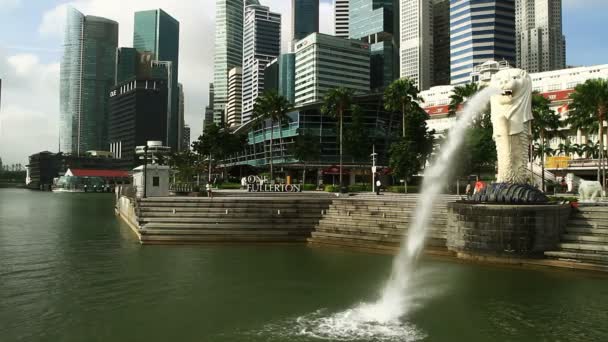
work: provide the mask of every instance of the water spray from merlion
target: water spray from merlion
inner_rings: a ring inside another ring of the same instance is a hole
[[[467,129],[475,118],[486,108],[492,96],[501,92],[497,89],[488,87],[482,90],[468,101],[464,109],[448,132],[447,139],[442,146],[432,165],[425,170],[421,194],[418,199],[414,219],[401,244],[400,250],[394,260],[391,274],[377,301],[370,303],[364,303],[354,308],[335,314],[330,317],[302,317],[297,321],[302,324],[304,330],[317,337],[345,340],[367,338],[378,340],[403,341],[413,341],[418,340],[415,329],[401,321],[411,308],[413,296],[410,292],[417,259],[422,251],[434,203],[444,186],[455,156],[463,142]]]

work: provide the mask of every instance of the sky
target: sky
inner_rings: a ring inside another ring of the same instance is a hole
[[[119,22],[119,46],[132,46],[133,26],[133,12],[140,10],[162,8],[180,21],[180,81],[184,86],[186,123],[190,125],[192,140],[201,134],[204,109],[208,101],[208,86],[213,78],[213,51],[215,0],[0,0],[0,77],[2,81],[2,89],[0,109],[0,156],[4,164],[21,163],[25,165],[29,155],[46,150],[58,152],[59,104],[59,74],[66,6],[71,5],[85,14],[106,17]],[[563,0],[564,33],[567,40],[567,65],[585,65],[608,64],[608,37],[605,33],[605,22],[608,11],[608,0]],[[283,51],[287,51],[291,22],[291,0],[261,0],[261,3],[282,14],[283,27],[282,31]],[[321,0],[320,32],[333,34],[333,15],[332,0]]]

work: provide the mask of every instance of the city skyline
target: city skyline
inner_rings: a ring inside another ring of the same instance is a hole
[[[43,150],[57,151],[58,141],[57,131],[59,118],[58,91],[59,70],[58,63],[61,57],[61,27],[56,3],[28,5],[28,16],[20,21],[31,22],[31,27],[16,35],[22,38],[8,37],[0,48],[0,70],[4,79],[2,112],[0,120],[0,155],[6,163],[24,162],[27,155]],[[177,6],[165,1],[152,1],[145,4],[137,4],[132,1],[121,1],[122,8],[112,8],[112,1],[92,1],[75,1],[76,8],[89,15],[99,16],[118,21],[120,36],[119,46],[129,46],[132,42],[132,20],[135,11],[163,8],[181,22],[185,37],[180,46],[180,69],[188,69],[188,74],[180,78],[186,91],[186,122],[191,125],[194,139],[202,129],[202,115],[207,102],[208,85],[212,75],[213,49],[209,49],[213,40],[213,26],[214,6],[196,4],[186,1]],[[601,29],[601,21],[594,19],[594,12],[601,12],[597,6],[608,8],[608,4],[599,1],[581,4],[574,1],[564,0],[564,33],[568,41],[567,65],[587,65],[608,63],[605,53],[595,52],[606,48],[591,39],[607,40],[599,35],[588,35],[588,39],[577,39],[578,34]],[[284,53],[291,34],[284,34],[290,30],[290,2],[274,0],[261,2],[283,15],[282,37]],[[329,18],[320,22],[320,32],[333,33],[333,10],[328,1],[321,1],[322,18]],[[14,19],[24,12],[25,2],[16,2],[16,7],[1,7],[0,16],[8,18],[1,25],[15,24]],[[207,43],[192,43],[203,36],[209,37]],[[32,96],[38,101],[27,101]],[[205,13],[202,21],[199,13]],[[583,51],[580,45],[587,46]]]

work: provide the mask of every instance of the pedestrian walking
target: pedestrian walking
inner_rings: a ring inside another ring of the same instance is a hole
[[[380,179],[378,178],[376,181],[376,195],[380,195],[381,187],[382,187],[382,183]]]
[[[212,199],[213,197],[212,187],[210,183],[207,183],[206,185],[206,189],[208,197]]]

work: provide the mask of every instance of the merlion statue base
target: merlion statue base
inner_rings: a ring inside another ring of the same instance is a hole
[[[549,200],[543,192],[536,188],[528,184],[493,183],[492,183],[481,190],[472,196],[471,200],[466,202],[496,204],[545,204],[549,202]]]

